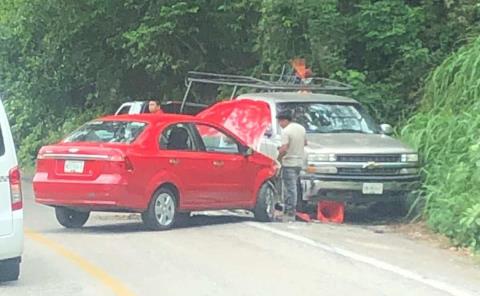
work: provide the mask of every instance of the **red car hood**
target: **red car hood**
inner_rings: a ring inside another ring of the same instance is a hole
[[[235,134],[247,144],[252,147],[257,147],[261,138],[271,123],[271,113],[268,103],[246,99],[236,100],[220,102],[199,113],[197,117],[207,120],[214,123],[219,124]]]

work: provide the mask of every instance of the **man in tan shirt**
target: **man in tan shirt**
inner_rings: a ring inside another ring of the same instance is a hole
[[[278,112],[277,119],[282,128],[281,139],[281,147],[279,147],[279,160],[282,164],[282,177],[285,202],[285,214],[288,221],[295,221],[298,188],[297,185],[300,171],[304,165],[304,147],[307,143],[306,138],[306,129],[301,125],[292,121],[292,113],[289,111]]]

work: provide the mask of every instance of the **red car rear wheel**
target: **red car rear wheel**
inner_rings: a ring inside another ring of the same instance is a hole
[[[63,226],[67,228],[79,228],[83,226],[87,221],[89,217],[90,213],[88,212],[81,212],[73,210],[68,208],[60,207],[56,207],[55,210],[56,217],[58,222]]]

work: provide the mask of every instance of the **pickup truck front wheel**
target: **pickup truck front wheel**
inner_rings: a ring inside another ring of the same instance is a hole
[[[370,209],[377,214],[382,215],[380,216],[397,217],[405,217],[408,213],[409,207],[408,207],[406,199],[402,198],[403,199],[398,199],[390,201],[375,202]]]

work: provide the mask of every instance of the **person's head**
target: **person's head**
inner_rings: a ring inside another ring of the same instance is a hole
[[[150,100],[148,104],[150,114],[151,113],[155,113],[161,111],[161,108],[159,102],[155,100]]]
[[[281,128],[285,128],[292,120],[292,114],[289,110],[285,110],[278,113],[276,117]]]

